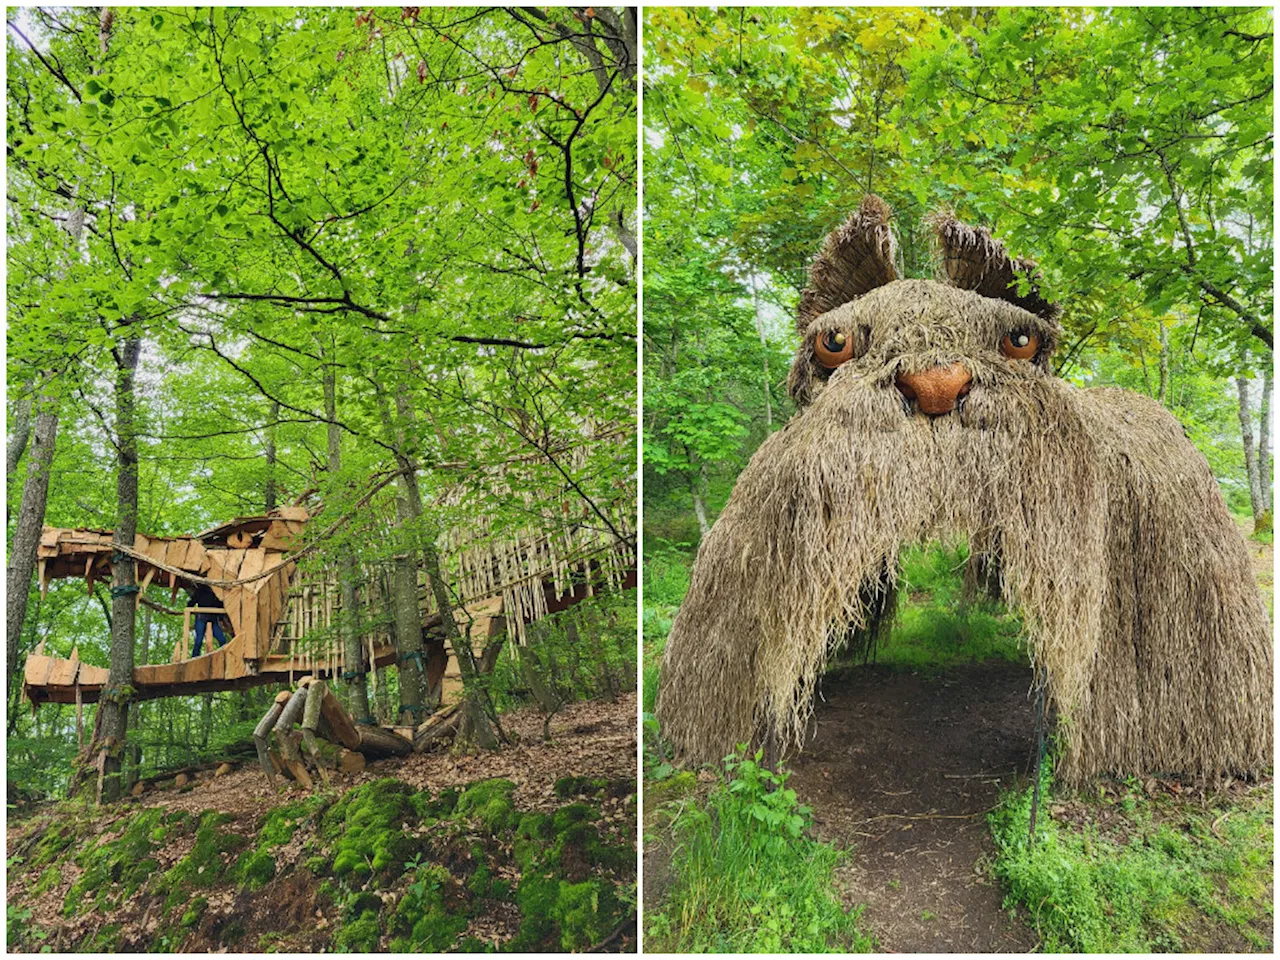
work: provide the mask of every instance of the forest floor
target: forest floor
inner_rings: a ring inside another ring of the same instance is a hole
[[[813,810],[815,834],[857,852],[837,869],[837,879],[847,906],[864,904],[863,924],[885,952],[1028,952],[1038,941],[1026,923],[1001,907],[1005,891],[985,867],[996,855],[986,818],[1002,792],[1028,771],[1034,744],[1034,705],[1030,696],[1031,668],[999,661],[954,668],[933,678],[882,667],[859,667],[824,677],[815,738],[792,760],[790,785]]]
[[[542,743],[542,715],[526,708],[502,716],[503,727],[516,742],[496,752],[467,755],[440,752],[382,761],[313,795],[292,782],[276,793],[250,764],[219,778],[207,773],[179,789],[159,790],[103,810],[67,802],[11,811],[7,825],[9,950],[218,952],[419,951],[486,949],[630,951],[635,946],[636,699],[633,693],[610,702],[590,701],[567,705],[553,720],[551,742]]]

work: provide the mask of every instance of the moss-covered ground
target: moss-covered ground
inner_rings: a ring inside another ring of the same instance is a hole
[[[340,794],[318,794],[249,816],[126,805],[106,812],[69,803],[10,827],[9,942],[10,950],[115,951],[289,951],[312,952],[579,951],[601,944],[635,915],[635,780],[570,776],[547,786],[552,802],[537,810],[521,808],[514,782],[493,778],[431,792],[385,776]]]

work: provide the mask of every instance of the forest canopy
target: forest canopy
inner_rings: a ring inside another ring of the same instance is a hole
[[[300,500],[323,505],[324,526],[354,516],[309,562],[388,565],[462,525],[493,541],[534,527],[548,537],[585,525],[634,548],[636,58],[634,17],[616,9],[306,8],[16,8],[8,12],[8,512],[10,532],[9,733],[48,737],[10,756],[10,765],[75,736],[64,708],[33,724],[14,708],[22,690],[16,667],[36,644],[100,665],[167,660],[177,626],[140,613],[136,632],[118,581],[86,601],[83,583],[58,582],[43,599],[28,568],[16,584],[12,557],[41,524],[180,536]],[[455,561],[444,556],[442,596],[457,598]],[[230,720],[247,716],[239,698],[219,698]],[[366,505],[359,498],[393,472],[398,478]],[[42,477],[48,494],[34,516]]]
[[[1118,384],[1147,394],[1171,408],[1209,460],[1233,508],[1269,525],[1273,221],[1272,13],[1262,8],[655,8],[646,35],[646,359],[645,420],[646,514],[676,543],[696,538],[690,506],[705,529],[752,450],[791,410],[782,385],[793,348],[789,321],[821,238],[872,192],[894,207],[905,276],[932,274],[925,219],[941,209],[991,230],[1013,253],[1039,262],[1045,294],[1065,308],[1056,372],[1080,384]]]

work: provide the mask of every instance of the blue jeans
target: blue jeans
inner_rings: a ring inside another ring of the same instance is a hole
[[[226,644],[226,638],[218,614],[196,613],[194,630],[196,638],[192,653],[192,657],[200,656],[207,625],[211,625],[218,648]]]

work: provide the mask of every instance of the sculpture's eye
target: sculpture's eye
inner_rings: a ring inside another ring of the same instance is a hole
[[[854,338],[850,332],[841,330],[830,330],[820,334],[815,340],[815,351],[818,361],[826,368],[833,369],[851,359],[854,354]]]
[[[1035,357],[1040,347],[1040,341],[1038,335],[1026,330],[1018,330],[1005,335],[1001,341],[1000,347],[1003,354],[1012,359],[1029,360]]]

